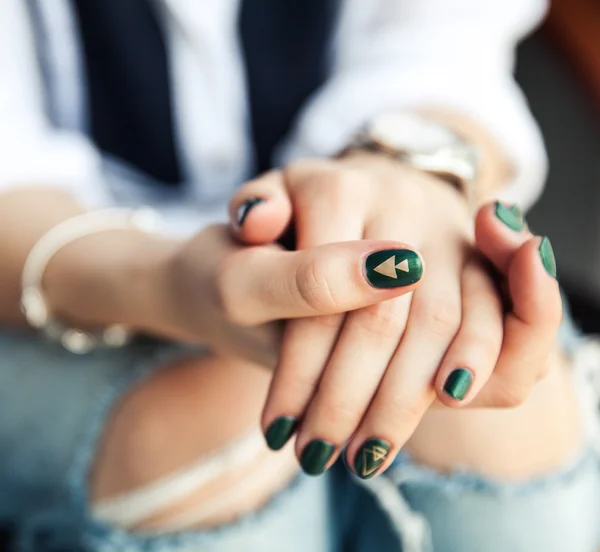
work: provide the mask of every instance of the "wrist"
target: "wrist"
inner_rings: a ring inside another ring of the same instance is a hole
[[[420,109],[420,113],[447,126],[477,148],[478,154],[477,178],[472,182],[473,190],[473,200],[476,207],[496,197],[498,193],[510,180],[513,176],[514,168],[511,164],[504,150],[490,132],[466,114],[445,109],[427,107]]]
[[[468,197],[459,189],[440,176],[421,170],[400,159],[396,159],[384,153],[365,150],[356,149],[350,151],[338,159],[344,166],[367,171],[397,187],[401,185],[404,189],[403,195],[410,197],[413,195],[420,198],[432,193],[445,196],[468,207]]]
[[[178,242],[134,230],[115,230],[96,233],[74,241],[58,251],[48,264],[44,277],[43,286],[50,309],[60,318],[76,326],[87,327],[122,324],[136,331],[146,331],[154,333],[160,327],[166,307],[168,290],[164,284],[164,269]]]
[[[401,111],[384,113],[372,119],[354,137],[348,146],[339,155],[344,155],[358,148],[387,156],[427,174],[434,175],[463,194],[471,210],[493,195],[510,180],[511,172],[510,167],[501,149],[492,137],[474,121],[464,114],[440,109],[420,109],[411,111]]]

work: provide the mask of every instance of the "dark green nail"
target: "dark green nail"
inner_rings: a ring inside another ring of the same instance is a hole
[[[423,265],[420,257],[415,251],[404,249],[391,249],[374,252],[370,254],[366,259],[365,265],[367,278],[371,285],[377,288],[393,288],[411,285],[417,282],[421,279],[423,271]]]
[[[264,202],[265,200],[261,198],[257,197],[252,197],[245,201],[243,204],[238,207],[237,214],[237,220],[238,226],[242,226],[250,211],[257,205]]]
[[[310,442],[303,451],[300,461],[301,467],[306,474],[314,476],[322,474],[334,452],[336,447],[331,443],[318,439]]]
[[[270,424],[265,433],[266,442],[270,449],[275,450],[280,450],[288,441],[293,434],[297,426],[297,419],[290,416],[283,416],[277,418]]]
[[[513,230],[520,231],[525,227],[526,223],[522,212],[518,206],[516,205],[507,206],[499,202],[495,202],[495,211],[496,217],[500,220],[507,226]]]
[[[373,438],[366,441],[358,452],[355,458],[354,466],[356,474],[363,479],[367,479],[374,476],[385,461],[392,446],[386,441],[381,439]]]
[[[539,249],[540,256],[544,267],[548,273],[554,278],[558,277],[557,276],[557,270],[556,261],[552,246],[548,237],[544,237],[541,242]]]
[[[453,371],[446,380],[444,387],[444,391],[453,398],[460,401],[464,399],[470,389],[473,379],[473,375],[469,370],[462,368],[458,368]]]

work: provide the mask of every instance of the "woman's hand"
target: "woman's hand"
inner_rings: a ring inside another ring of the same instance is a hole
[[[427,275],[412,297],[394,298],[342,315],[313,317],[288,323],[282,352],[262,418],[269,445],[279,449],[292,434],[299,422],[296,452],[305,471],[317,475],[330,466],[346,443],[348,461],[362,478],[373,476],[387,467],[436,398],[448,406],[465,405],[474,401],[485,406],[512,406],[523,400],[531,386],[542,374],[545,356],[559,326],[561,311],[557,282],[543,268],[538,251],[540,243],[527,232],[518,212],[500,208],[499,212],[515,229],[505,226],[490,207],[482,211],[477,222],[481,249],[507,278],[514,310],[505,319],[501,298],[486,266],[475,253],[472,221],[462,196],[448,184],[376,155],[363,154],[340,161],[314,161],[297,163],[283,171],[269,173],[243,187],[231,202],[231,216],[243,223],[235,228],[239,239],[246,243],[265,243],[279,238],[293,219],[298,251],[327,243],[361,239],[403,239],[418,246],[427,262]],[[395,259],[389,258],[379,267],[381,280],[398,278],[401,272]]]
[[[150,323],[152,332],[206,345],[216,354],[241,357],[271,367],[276,364],[280,341],[280,325],[275,322],[283,319],[309,317],[345,312],[409,293],[417,287],[423,267],[418,253],[402,243],[387,241],[357,241],[341,244],[330,244],[293,253],[275,245],[244,247],[234,242],[227,225],[209,227],[190,240],[176,246],[156,278],[156,288],[162,290],[160,313]],[[394,250],[410,259],[411,269],[418,269],[418,274],[403,286],[374,287],[368,280],[369,272],[365,267],[382,251]]]

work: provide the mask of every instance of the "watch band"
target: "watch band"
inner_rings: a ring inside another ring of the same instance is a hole
[[[401,162],[413,168],[435,176],[449,183],[465,197],[470,210],[474,209],[477,205],[476,188],[475,183],[477,175],[476,167],[478,163],[476,150],[465,142],[464,147],[458,142],[447,148],[443,148],[434,155],[406,151],[389,147],[373,139],[365,125],[345,147],[336,154],[335,158],[341,158],[354,151],[364,151],[381,154]]]

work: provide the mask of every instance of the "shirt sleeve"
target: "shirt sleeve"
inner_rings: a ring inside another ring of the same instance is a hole
[[[25,2],[21,0],[3,0],[0,4],[0,191],[21,186],[46,186],[69,190],[87,206],[96,206],[109,202],[108,195],[102,184],[100,156],[93,146],[84,136],[74,132],[56,130],[49,122],[45,111],[43,86],[35,50],[35,42]]]
[[[514,179],[498,194],[501,198],[528,207],[536,200],[542,190],[547,171],[547,161],[542,138],[521,91],[513,79],[515,46],[542,18],[547,8],[546,0],[348,0],[344,5],[334,46],[333,74],[324,87],[313,96],[305,107],[289,140],[282,146],[280,162],[300,157],[331,155],[343,147],[359,127],[378,113],[401,108],[422,107],[444,108],[465,113],[487,130],[503,148],[514,169]]]

